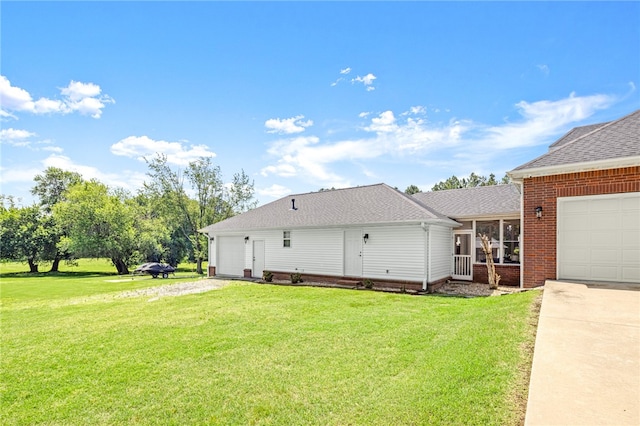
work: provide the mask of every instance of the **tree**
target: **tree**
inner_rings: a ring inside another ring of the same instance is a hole
[[[180,224],[180,231],[189,240],[193,256],[196,262],[197,273],[202,274],[202,263],[207,257],[208,248],[206,238],[198,231],[211,224],[225,219],[254,207],[257,204],[253,201],[254,185],[243,171],[234,175],[233,181],[227,188],[223,185],[220,168],[214,165],[210,157],[202,157],[197,160],[190,162],[184,172],[172,170],[168,164],[166,155],[159,154],[152,159],[147,161],[149,169],[148,175],[151,179],[151,183],[145,183],[145,192],[162,204],[160,206],[175,222]],[[190,198],[185,187],[185,177],[190,188],[195,194],[195,200]]]
[[[60,250],[57,244],[64,235],[62,229],[58,227],[52,216],[52,212],[53,206],[60,202],[65,200],[66,191],[73,185],[80,183],[83,179],[79,173],[67,171],[54,167],[50,167],[45,170],[43,174],[35,176],[34,180],[36,184],[31,190],[31,193],[39,198],[40,204],[44,215],[47,216],[50,223],[50,228],[51,236],[53,240],[55,249],[48,251],[49,258],[41,260],[51,261],[51,267],[49,272],[58,272],[60,261],[64,259],[71,260],[73,255],[69,252]]]
[[[83,179],[79,173],[67,171],[54,167],[50,167],[45,170],[43,174],[35,176],[34,180],[37,184],[31,189],[31,193],[39,198],[40,204],[47,212],[51,212],[52,207],[59,202],[65,200],[65,193],[69,187],[78,183],[82,182]]]
[[[501,183],[497,181],[494,174],[490,174],[488,178],[484,176],[478,175],[473,172],[468,176],[470,177],[460,179],[454,175],[444,181],[440,181],[432,187],[432,191],[466,188],[482,186],[488,186],[508,183],[510,182],[507,175],[501,179]]]
[[[414,195],[414,194],[422,192],[416,185],[411,185],[407,187],[404,192],[409,195]]]
[[[58,202],[53,207],[54,218],[60,225],[66,234],[61,240],[59,246],[83,257],[106,257],[110,258],[117,270],[118,274],[129,274],[128,267],[135,259],[138,237],[134,225],[136,219],[135,212],[127,201],[127,194],[122,192],[113,192],[105,185],[97,181],[93,180],[88,182],[83,182],[72,185],[66,193],[65,201]]]
[[[40,261],[50,259],[56,249],[56,238],[53,230],[53,219],[48,215],[43,215],[38,206],[19,207],[10,204],[8,208],[0,207],[0,256],[4,260],[27,262],[31,273],[38,272],[38,265]]]
[[[481,248],[485,255],[486,259],[486,264],[488,273],[489,289],[497,289],[501,278],[499,274],[496,273],[493,257],[492,245],[490,237],[484,234],[478,234],[481,244]]]

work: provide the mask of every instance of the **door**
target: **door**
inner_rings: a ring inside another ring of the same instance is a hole
[[[557,198],[557,273],[559,279],[640,283],[640,193],[633,193]]]
[[[344,276],[361,277],[362,275],[362,230],[348,230],[344,232]]]
[[[245,251],[244,238],[241,236],[220,236],[218,240],[217,257],[218,255],[217,270],[216,275],[243,276],[245,255]]]
[[[253,277],[262,278],[263,273],[265,264],[264,240],[253,240],[253,260],[252,271]]]
[[[471,231],[454,231],[454,248],[452,279],[471,280],[473,279],[472,250],[472,242],[473,240]]]

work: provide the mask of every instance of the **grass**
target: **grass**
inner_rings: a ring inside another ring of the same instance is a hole
[[[521,401],[526,399],[526,385],[535,313],[532,309],[540,295],[537,291],[490,298],[421,297],[377,292],[235,283],[220,290],[151,301],[147,298],[113,298],[119,291],[175,282],[148,278],[121,281],[93,264],[84,262],[75,272],[62,272],[54,276],[19,274],[3,263],[0,276],[2,343],[0,386],[3,424],[358,424],[368,425],[409,424],[518,424],[522,419]]]

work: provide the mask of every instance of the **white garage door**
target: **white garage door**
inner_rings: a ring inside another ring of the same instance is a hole
[[[243,276],[245,249],[244,239],[240,236],[221,236],[219,239],[217,254],[218,258],[216,275],[220,275]]]
[[[558,198],[558,232],[557,247],[558,279],[567,279],[640,283],[640,193]]]

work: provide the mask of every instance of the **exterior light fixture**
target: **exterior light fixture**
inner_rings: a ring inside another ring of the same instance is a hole
[[[369,238],[369,234],[367,233],[365,233],[363,237],[364,243],[366,244]]]
[[[245,244],[248,242],[250,237],[249,236],[245,236],[244,239]]]
[[[542,218],[543,207],[539,206],[535,208],[535,212],[536,216],[538,219]]]

